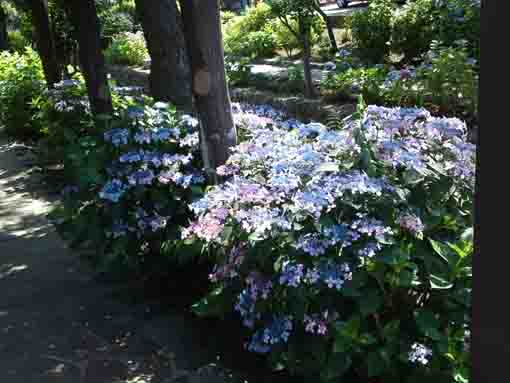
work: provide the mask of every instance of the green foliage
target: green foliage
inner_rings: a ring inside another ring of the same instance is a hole
[[[275,39],[277,47],[284,50],[289,58],[296,51],[300,52],[303,48],[303,44],[292,31],[299,31],[298,21],[294,19],[287,20],[290,27],[286,26],[280,19],[273,19],[270,24],[269,27]],[[310,44],[315,45],[320,43],[324,40],[322,38],[325,28],[325,24],[323,19],[318,15],[314,15],[311,22]],[[329,40],[327,40],[328,47],[329,49]]]
[[[424,106],[441,115],[455,116],[474,123],[478,117],[478,73],[476,61],[468,56],[469,49],[460,41],[457,47],[445,47],[435,42],[428,53],[424,57],[424,61],[416,68],[412,66],[406,66],[400,69],[390,68],[388,66],[353,68],[331,74],[321,83],[321,88],[326,95],[335,95],[339,98],[344,99],[352,98],[352,94],[361,93],[366,101],[370,104],[378,104],[390,106]]]
[[[109,63],[123,65],[142,65],[149,56],[148,53],[144,36],[142,32],[132,33],[126,31],[115,36],[110,46],[105,50],[105,58]]]
[[[8,36],[10,48],[14,51],[21,54],[25,51],[26,47],[30,47],[30,42],[23,36],[19,30],[16,30],[12,31],[8,31]]]
[[[231,11],[221,11],[220,15],[221,17],[221,24],[223,25],[228,23],[237,16],[236,13],[235,13]]]
[[[353,95],[361,94],[365,100],[371,104],[381,102],[380,91],[380,87],[384,80],[388,70],[383,66],[380,67],[358,68],[350,68],[339,73],[329,73],[327,77],[321,82],[321,89],[326,95],[330,94],[341,100],[352,99]]]
[[[94,128],[94,124],[83,76],[79,73],[74,73],[73,78],[57,83],[53,89],[45,91],[44,94],[34,100],[33,104],[35,111],[33,118],[33,123],[40,127],[41,138],[40,145],[42,159],[51,163],[60,162],[70,154],[74,144],[90,130]],[[76,182],[73,178],[76,172],[69,162],[64,169],[64,174],[67,179]]]
[[[417,0],[409,3],[394,13],[391,49],[405,55],[406,61],[414,59],[426,52],[433,40],[438,40],[447,46],[453,46],[457,40],[465,40],[468,52],[472,57],[479,58],[480,14],[480,6],[474,4],[473,0],[457,0],[440,2],[432,0]]]
[[[480,16],[481,9],[479,0],[450,0],[440,2],[436,24],[437,35],[434,39],[440,41],[447,46],[453,46],[457,40],[466,40],[466,48],[470,57],[475,57],[478,61],[480,58],[480,25],[481,21]]]
[[[178,115],[174,108],[164,103],[157,103],[147,97],[120,96],[113,87],[114,115],[104,118],[105,128],[100,128],[94,123],[86,97],[83,79],[78,74],[75,81],[67,80],[43,96],[38,105],[40,111],[37,117],[47,129],[47,137],[41,144],[54,159],[64,163],[64,180],[67,187],[63,190],[63,206],[54,216],[60,220],[62,234],[71,241],[73,247],[94,248],[94,255],[91,260],[100,271],[139,270],[155,262],[168,265],[191,260],[201,248],[181,242],[181,227],[187,223],[190,212],[187,206],[195,197],[202,195],[203,176],[200,172],[198,134],[195,130],[196,120]],[[144,170],[151,179],[148,183],[138,178]],[[118,181],[123,187],[114,188]]]
[[[21,138],[34,138],[40,136],[40,126],[32,120],[35,110],[32,101],[41,96],[46,85],[45,82],[40,59],[35,51],[28,47],[23,54],[3,52],[0,53],[0,120],[5,127],[6,133],[14,137]]]
[[[418,71],[418,82],[421,86],[424,98],[428,102],[439,107],[442,114],[453,114],[466,118],[477,118],[478,114],[478,86],[479,78],[477,68],[477,62],[468,56],[469,50],[462,44],[458,47],[441,48],[440,46],[433,45],[432,50],[427,54],[425,63]]]
[[[270,9],[266,4],[261,3],[254,7],[249,8],[244,15],[232,17],[224,23],[223,28],[225,53],[230,56],[252,58],[269,57],[273,55],[277,47],[276,39],[267,23],[271,20]]]
[[[234,86],[240,86],[247,85],[250,78],[250,74],[249,59],[240,57],[225,56],[225,68],[227,77],[227,81],[229,85]]]
[[[434,13],[435,7],[435,1],[431,0],[416,0],[405,5],[395,13],[393,21],[393,26],[391,42],[391,47],[395,52],[404,54],[407,61],[417,57],[428,50],[431,42],[436,36],[434,25],[436,18]]]
[[[360,57],[372,63],[378,63],[383,62],[390,50],[390,42],[392,30],[393,5],[391,0],[374,0],[370,2],[367,10],[363,12],[358,12],[353,15],[350,21],[350,25],[352,32],[353,42],[359,50]]]
[[[96,3],[101,26],[101,36],[108,45],[116,35],[126,32],[136,32],[140,30],[139,26],[136,23],[136,8],[133,1],[112,2],[108,0],[98,0]]]

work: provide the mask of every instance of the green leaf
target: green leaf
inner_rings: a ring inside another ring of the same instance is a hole
[[[385,325],[382,331],[382,335],[386,340],[390,340],[394,339],[398,336],[400,328],[400,321],[398,320],[393,320]]]
[[[439,321],[435,317],[433,313],[424,309],[420,309],[422,310],[417,311],[415,315],[416,316],[415,320],[419,329],[424,335],[429,337],[432,339],[436,340],[440,339],[441,335],[438,330],[440,325]]]
[[[352,360],[350,356],[345,353],[336,353],[330,355],[326,369],[321,375],[326,380],[330,380],[335,379],[345,374],[352,364]]]
[[[462,241],[471,242],[473,241],[473,236],[474,232],[473,228],[469,228],[463,232],[461,236],[461,239]]]
[[[377,311],[381,307],[383,303],[383,299],[379,293],[375,290],[371,290],[363,295],[360,301],[360,310],[363,316],[367,316]]]
[[[373,352],[369,353],[367,358],[368,376],[369,378],[379,376],[387,369],[386,361],[383,359],[379,352]]]
[[[333,344],[333,348],[332,352],[335,353],[345,353],[349,351],[352,347],[353,346],[353,342],[351,339],[342,337],[343,336],[337,336]]]
[[[431,274],[430,277],[430,284],[433,290],[434,289],[448,289],[453,288],[454,284],[436,275]]]
[[[445,245],[441,243],[430,238],[428,239],[432,247],[436,253],[437,254],[449,265],[450,261],[446,255],[448,250],[447,249]]]
[[[192,305],[191,310],[197,315],[202,317],[223,316],[224,313],[229,311],[228,310],[229,305],[225,296],[223,293],[224,292],[222,287],[221,287],[214,290],[198,302]]]

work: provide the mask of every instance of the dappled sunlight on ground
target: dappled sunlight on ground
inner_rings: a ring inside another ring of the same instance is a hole
[[[40,178],[33,167],[22,168],[13,165],[31,156],[27,146],[13,143],[1,143],[0,148],[0,242],[20,237],[27,238],[41,238],[53,229],[44,216],[50,211],[50,203],[46,200],[31,198],[32,194],[40,187]]]

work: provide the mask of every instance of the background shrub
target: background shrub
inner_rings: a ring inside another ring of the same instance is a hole
[[[457,40],[466,40],[466,47],[469,56],[479,60],[480,56],[480,0],[458,0],[446,1],[442,0],[436,2],[439,10],[439,14],[436,20],[438,34],[435,39],[440,41],[447,46],[453,46]]]
[[[143,65],[144,63],[149,57],[144,36],[142,32],[132,33],[126,31],[115,36],[110,46],[105,50],[105,57],[109,63],[123,65]]]
[[[270,7],[264,3],[259,3],[257,6],[248,8],[245,14],[231,18],[223,27],[224,31],[224,43],[225,53],[231,56],[256,58],[272,56],[277,48],[276,39],[271,30],[268,26],[273,17],[270,11]]]
[[[31,43],[23,36],[19,30],[15,30],[13,31],[8,31],[8,36],[10,48],[11,49],[16,52],[22,54],[24,53],[26,48],[31,46]]]
[[[41,96],[46,86],[40,59],[35,51],[27,47],[23,54],[4,52],[0,52],[0,119],[5,127],[6,133],[14,137],[23,139],[31,139],[41,136],[41,128],[33,118],[35,111],[32,101]]]
[[[363,12],[357,12],[351,17],[349,22],[352,33],[353,42],[359,50],[360,57],[373,63],[379,63],[383,61],[390,51],[390,47],[389,42],[391,38],[392,29],[393,5],[391,0],[375,0],[370,2],[367,10]]]
[[[437,28],[434,27],[436,20],[435,12],[436,8],[434,0],[417,0],[415,1],[406,3],[403,7],[395,11],[391,41],[391,47],[394,52],[404,54],[407,61],[417,58],[428,50],[432,41],[437,38]]]

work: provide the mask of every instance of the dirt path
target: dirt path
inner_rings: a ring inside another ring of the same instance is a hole
[[[99,283],[59,237],[46,217],[51,206],[40,177],[34,168],[24,165],[19,146],[0,141],[0,383],[88,383],[209,382],[228,381],[209,378],[197,378],[196,368],[207,364],[214,356],[202,347],[186,318],[177,315],[173,318],[156,318],[147,304],[129,304],[118,299],[118,288]]]

